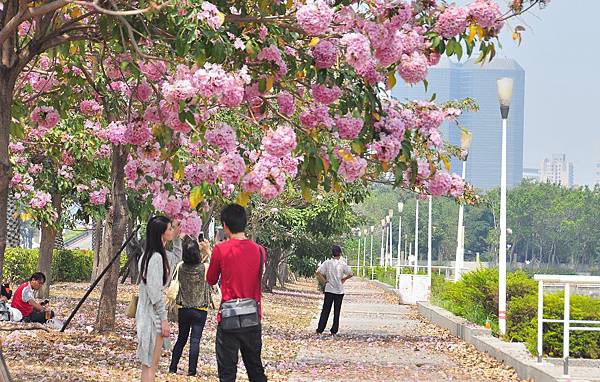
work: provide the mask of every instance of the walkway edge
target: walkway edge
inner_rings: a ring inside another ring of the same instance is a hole
[[[426,302],[417,302],[418,310],[421,315],[432,323],[438,326],[449,330],[451,334],[458,337],[464,341],[471,344],[478,350],[486,353],[498,360],[514,368],[521,379],[532,379],[537,382],[556,382],[565,381],[565,378],[557,378],[548,371],[544,369],[557,367],[546,362],[540,365],[530,356],[528,351],[523,343],[508,343],[497,338],[491,335],[491,330],[480,327],[474,327],[474,325],[463,318],[459,317],[444,309]],[[585,380],[578,379],[579,382],[583,382]],[[576,379],[570,379],[570,381],[576,381]]]

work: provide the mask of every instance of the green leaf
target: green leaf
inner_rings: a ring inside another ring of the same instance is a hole
[[[460,61],[462,57],[463,53],[463,49],[461,44],[458,41],[455,46],[455,54],[457,55],[457,59]]]
[[[266,80],[265,78],[261,78],[258,83],[258,88],[259,92],[264,93],[266,90]]]

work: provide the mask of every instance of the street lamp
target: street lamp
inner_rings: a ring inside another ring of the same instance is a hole
[[[430,194],[428,204],[428,242],[427,265],[427,273],[429,280],[431,286],[431,279],[432,257],[432,197]]]
[[[373,279],[373,271],[374,273],[373,266],[373,241],[374,227],[372,224],[370,227],[371,238],[370,236],[370,261],[371,275],[371,279]]]
[[[459,210],[457,233],[457,242],[455,262],[455,281],[461,280],[460,279],[464,261],[464,225],[463,221],[464,213],[464,205],[460,203]],[[461,148],[462,170],[462,179],[465,180],[466,176],[466,163],[468,155],[468,151],[470,147],[472,139],[472,134],[467,130],[463,128],[461,132]]]
[[[359,276],[360,266],[360,261],[361,249],[360,251],[361,245],[361,231],[363,231],[359,228],[357,228],[358,242],[358,247],[356,271],[356,275]]]
[[[367,250],[366,252],[367,244],[368,230],[366,227],[364,230],[363,257],[363,277],[366,276],[366,256]]]
[[[415,236],[414,247],[415,245],[414,252],[414,275],[417,275],[418,269],[418,246],[419,224],[419,201],[418,196],[416,200],[415,217]]]
[[[383,266],[384,264],[383,255],[384,257],[384,248],[385,228],[385,219],[381,219],[381,223],[382,235],[381,240],[380,259],[380,266]]]
[[[390,230],[389,228],[391,219],[389,215],[388,214],[385,218],[385,226],[387,237],[386,235],[386,240],[385,249],[386,249],[385,253],[384,266],[388,267],[388,260],[390,248],[389,249],[390,243]]]
[[[393,208],[388,210],[389,222],[389,265],[392,266],[393,264],[393,229],[392,231],[393,225],[393,219],[392,221],[394,210],[393,212]]]
[[[505,77],[497,80],[497,86],[502,122],[501,174],[500,201],[500,229],[499,252],[499,301],[498,314],[500,335],[506,335],[506,233],[506,190],[507,186],[506,181],[506,168],[507,164],[506,151],[507,120],[512,96],[513,82],[512,78]]]
[[[398,202],[399,221],[398,230],[398,234],[397,255],[397,265],[400,265],[401,261],[401,229],[402,223],[401,225],[402,219],[402,214],[404,205],[402,202]]]

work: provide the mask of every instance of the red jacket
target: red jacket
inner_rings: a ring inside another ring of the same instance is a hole
[[[251,240],[241,240],[231,239],[227,241],[219,244],[214,247],[206,277],[207,282],[211,285],[215,285],[220,280],[220,285],[222,296],[222,302],[238,298],[252,298],[257,301],[259,308],[259,316],[262,317],[261,294],[261,287],[259,279],[259,268],[262,276],[262,272],[265,260],[265,252],[263,249],[263,262],[259,267],[260,257],[259,246]],[[220,322],[220,311],[216,319]]]
[[[23,317],[27,317],[33,312],[33,308],[27,301],[23,301],[22,297],[23,289],[29,285],[29,282],[25,282],[18,287],[13,296],[11,304],[12,307],[18,309],[22,313]]]

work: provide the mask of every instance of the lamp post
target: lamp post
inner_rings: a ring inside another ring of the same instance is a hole
[[[382,230],[381,244],[379,264],[381,266],[385,265],[384,264],[384,248],[385,228],[385,219],[381,219],[381,230]]]
[[[371,275],[371,279],[373,279],[373,242],[374,226],[370,226],[370,231],[371,235],[370,240],[370,263]]]
[[[463,221],[464,213],[464,205],[460,203],[459,210],[457,233],[457,242],[455,264],[455,281],[460,280],[464,261],[464,225]],[[469,149],[472,139],[472,134],[465,129],[462,129],[461,134],[461,144],[462,166],[462,179],[465,180],[466,176],[466,163]]]
[[[386,240],[385,249],[386,249],[385,253],[384,266],[388,267],[388,260],[390,248],[389,249],[390,237],[390,232],[389,228],[390,224],[390,217],[388,214],[385,218],[385,223],[386,235]]]
[[[404,206],[402,202],[399,202],[398,205],[399,218],[398,233],[397,254],[397,265],[401,265],[401,238],[402,214],[403,208]]]
[[[419,228],[419,200],[417,197],[416,201],[415,216],[415,231],[414,252],[414,261],[415,259],[414,268],[414,275],[417,275],[418,269],[418,238],[419,232],[418,234]]]
[[[388,212],[388,216],[390,217],[389,222],[389,265],[393,267],[393,215],[393,209],[389,209]]]
[[[498,313],[500,334],[505,336],[506,332],[506,233],[506,171],[506,149],[507,121],[512,94],[513,86],[513,78],[504,77],[497,80],[497,86],[502,122],[501,176],[500,199],[500,228],[499,251],[499,302]]]
[[[364,234],[363,253],[363,277],[366,276],[366,257],[367,249],[366,251],[367,245],[368,230],[366,227],[364,230]]]
[[[357,228],[358,240],[358,247],[356,271],[356,275],[359,276],[360,268],[360,263],[361,249],[360,251],[361,245],[361,229],[359,228]]]
[[[428,242],[427,265],[427,273],[429,280],[429,285],[431,285],[431,279],[432,257],[432,197],[430,194],[428,204]]]

